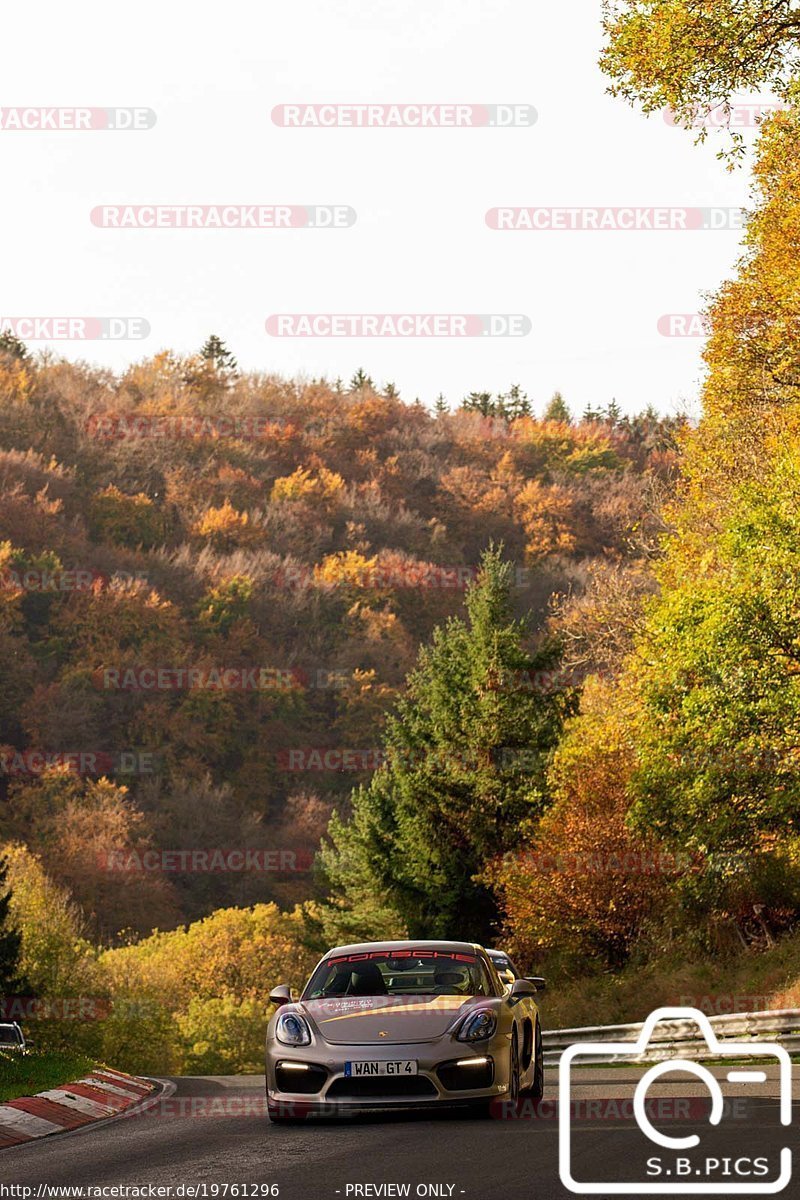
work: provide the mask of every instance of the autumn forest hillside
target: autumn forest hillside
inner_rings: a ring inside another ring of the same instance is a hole
[[[679,421],[645,413],[624,419],[614,405],[572,418],[559,396],[539,419],[519,387],[497,396],[473,394],[455,412],[408,402],[358,372],[349,385],[240,373],[228,350],[213,337],[197,355],[182,359],[165,352],[119,375],[30,353],[10,338],[0,347],[0,620],[1,841],[25,842],[55,882],[68,888],[96,941],[113,944],[126,932],[171,928],[223,906],[275,899],[284,907],[317,894],[313,860],[334,806],[346,813],[352,787],[368,780],[380,757],[385,716],[401,694],[419,647],[448,616],[460,613],[483,551],[494,542],[514,565],[513,608],[531,613],[530,644],[554,638],[561,648],[558,670],[532,687],[579,687],[588,670],[614,670],[625,641],[624,616],[651,585],[646,567],[663,524],[659,507],[675,482]],[[250,869],[137,870],[148,851],[263,850]]]

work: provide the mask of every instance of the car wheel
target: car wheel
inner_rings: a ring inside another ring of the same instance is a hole
[[[528,1095],[535,1101],[542,1100],[544,1092],[544,1069],[543,1046],[540,1024],[537,1019],[535,1033],[534,1066],[533,1080]]]
[[[510,1055],[509,1090],[508,1095],[511,1102],[516,1105],[519,1100],[521,1088],[521,1077],[519,1047],[517,1033],[515,1029],[512,1035],[512,1041]]]

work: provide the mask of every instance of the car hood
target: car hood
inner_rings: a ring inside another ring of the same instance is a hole
[[[390,1045],[394,1043],[423,1042],[438,1039],[464,1014],[472,1008],[491,1004],[491,998],[451,996],[379,996],[375,997],[345,997],[338,999],[304,1001],[295,1006],[310,1018],[326,1042],[338,1045]]]

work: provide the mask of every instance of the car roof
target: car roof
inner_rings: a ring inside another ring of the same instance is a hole
[[[468,953],[473,954],[482,948],[476,944],[461,941],[433,940],[416,939],[412,940],[386,941],[379,941],[339,946],[335,947],[328,951],[325,957],[342,954],[357,954],[371,951],[390,950],[407,950],[411,949],[426,950],[438,950],[448,952]]]

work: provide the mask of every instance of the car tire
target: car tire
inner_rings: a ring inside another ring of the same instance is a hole
[[[544,1094],[544,1071],[543,1044],[540,1025],[537,1019],[535,1030],[534,1045],[534,1071],[531,1085],[525,1092],[525,1096],[535,1101],[540,1101]]]
[[[510,1051],[509,1081],[508,1094],[509,1101],[515,1105],[519,1102],[522,1090],[521,1085],[521,1070],[518,1037],[516,1027],[512,1034],[512,1039]]]

